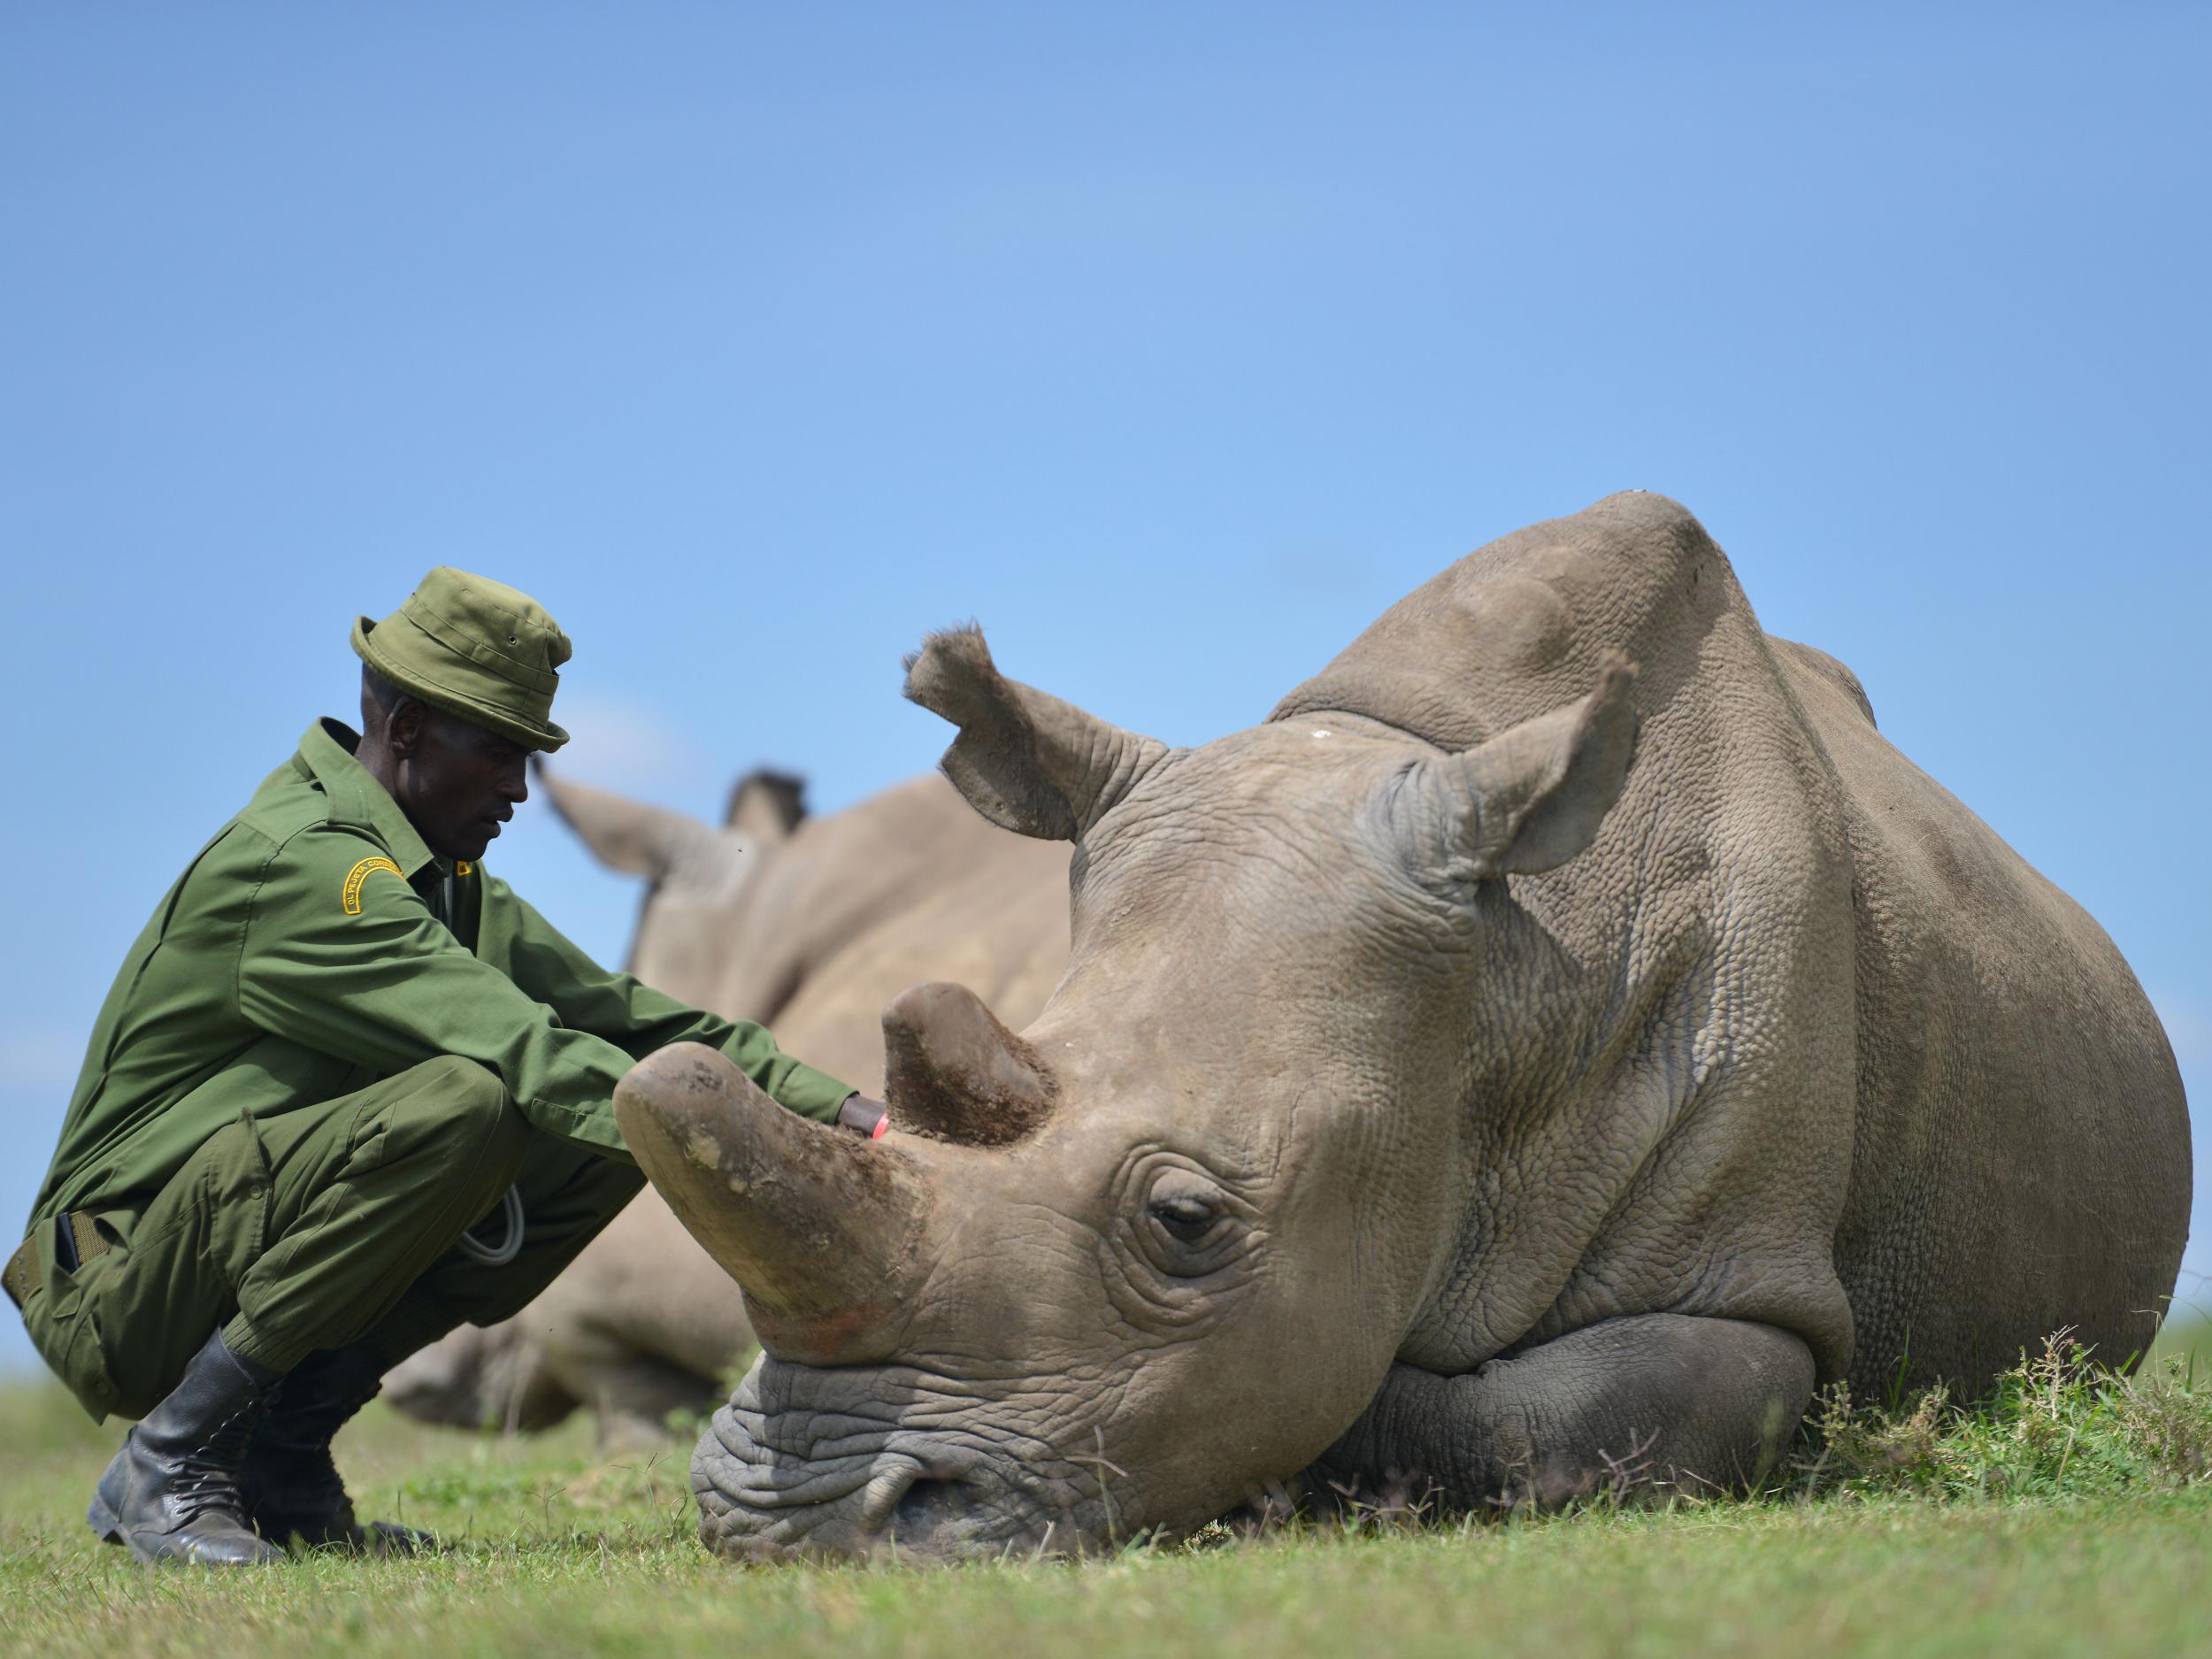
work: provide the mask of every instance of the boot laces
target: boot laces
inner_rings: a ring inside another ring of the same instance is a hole
[[[240,1477],[255,1426],[274,1399],[274,1386],[258,1399],[247,1402],[217,1424],[200,1443],[186,1451],[178,1460],[183,1476],[173,1490],[181,1518],[191,1519],[214,1509],[235,1517],[245,1512]]]

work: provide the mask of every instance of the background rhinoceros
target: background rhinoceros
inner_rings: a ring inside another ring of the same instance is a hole
[[[2110,1362],[2144,1348],[2174,1279],[2188,1212],[2189,1135],[2172,1054],[2134,978],[2099,926],[1883,740],[1854,677],[1824,655],[1764,635],[1722,553],[1678,504],[1630,493],[1489,544],[1398,603],[1263,725],[1190,750],[1165,749],[999,676],[978,633],[934,636],[910,667],[908,695],[959,725],[946,771],[994,823],[1074,843],[1071,963],[1044,1013],[1018,1038],[957,987],[923,987],[887,1010],[888,1094],[901,1133],[869,1145],[780,1112],[715,1054],[685,1045],[649,1058],[617,1092],[627,1139],[685,1223],[744,1286],[766,1352],[702,1440],[693,1466],[708,1540],[732,1553],[908,1551],[942,1557],[1089,1546],[1146,1527],[1186,1528],[1302,1470],[1343,1486],[1409,1485],[1452,1506],[1572,1494],[1632,1463],[1701,1490],[1753,1479],[1824,1379],[1877,1394],[1905,1369],[1972,1392],[2044,1333],[2072,1325]],[[2088,756],[2052,757],[2052,805],[2102,835],[2127,808]]]
[[[785,1049],[873,1094],[882,1089],[881,1008],[916,980],[951,977],[982,987],[1017,1018],[1037,1012],[1066,962],[1066,850],[1003,832],[980,820],[941,777],[919,777],[833,816],[807,818],[796,780],[764,772],[740,781],[720,828],[544,772],[539,785],[602,863],[649,879],[628,966],[649,983],[695,1005],[771,1025]],[[547,1427],[584,1404],[596,1413],[604,1441],[659,1439],[672,1410],[712,1404],[719,1381],[754,1344],[740,1291],[648,1189],[516,1318],[483,1330],[464,1327],[403,1363],[386,1380],[387,1398],[418,1417],[469,1426]]]

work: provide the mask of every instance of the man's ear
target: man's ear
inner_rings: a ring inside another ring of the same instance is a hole
[[[557,812],[603,865],[661,881],[688,869],[695,872],[703,862],[712,857],[721,839],[719,833],[696,819],[556,776],[540,761],[533,760],[536,781]]]
[[[972,626],[930,635],[907,661],[906,697],[959,726],[959,734],[941,762],[942,772],[979,813],[1001,826],[1041,839],[1078,840],[1168,753],[1164,744],[1126,731],[998,673],[980,630]]]
[[[395,701],[384,722],[384,746],[396,758],[410,758],[419,751],[432,713],[427,704],[412,696],[403,696]]]
[[[1470,750],[1421,763],[1410,780],[1414,812],[1408,853],[1417,859],[1432,858],[1440,841],[1446,856],[1458,872],[1479,878],[1540,872],[1563,864],[1587,848],[1623,789],[1634,744],[1637,721],[1630,701],[1636,671],[1625,657],[1609,651],[1600,665],[1598,683],[1587,697],[1517,725]]]

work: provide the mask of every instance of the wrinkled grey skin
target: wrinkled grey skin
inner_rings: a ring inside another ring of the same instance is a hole
[[[895,1136],[863,1148],[778,1114],[711,1054],[668,1050],[634,1071],[616,1099],[628,1140],[680,1217],[746,1287],[766,1349],[694,1457],[705,1539],[733,1555],[901,1554],[944,1559],[1100,1547],[1144,1528],[1187,1529],[1302,1471],[1317,1488],[1410,1488],[1449,1506],[1565,1499],[1634,1464],[1678,1488],[1734,1488],[1755,1478],[1824,1379],[1878,1396],[1900,1364],[1973,1394],[2025,1345],[2069,1325],[2114,1362],[2146,1346],[2178,1264],[2190,1197],[2187,1118],[2171,1051],[2132,975],[2098,926],[1882,739],[1855,678],[1829,657],[1763,634],[1723,554],[1676,503],[1630,493],[1489,544],[1396,605],[1262,726],[1172,751],[998,676],[975,633],[935,636],[911,665],[908,694],[961,726],[945,770],[979,811],[1004,826],[1074,841],[1072,960],[1059,990],[1018,1040],[950,987],[924,987],[886,1013]],[[981,1144],[965,1093],[1016,1125],[1010,1144]]]
[[[834,815],[807,817],[796,780],[756,772],[735,787],[721,828],[545,772],[538,784],[601,864],[649,879],[628,966],[647,982],[696,1006],[769,1025],[785,1049],[873,1096],[882,1093],[882,1007],[916,980],[952,978],[976,987],[1013,1018],[1033,1018],[1064,968],[1067,955],[1066,849],[1005,833],[979,818],[941,777],[914,779]],[[386,1398],[413,1417],[461,1426],[534,1431],[557,1424],[580,1407],[594,1412],[602,1445],[625,1448],[664,1442],[672,1413],[711,1408],[755,1342],[740,1290],[649,1189],[624,1210],[521,1315],[489,1328],[464,1327],[401,1363],[385,1379]]]

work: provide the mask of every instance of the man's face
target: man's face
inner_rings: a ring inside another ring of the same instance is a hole
[[[400,750],[395,795],[399,805],[434,854],[448,859],[476,860],[527,795],[526,749],[503,737],[449,714],[419,706],[419,718],[411,742]]]

